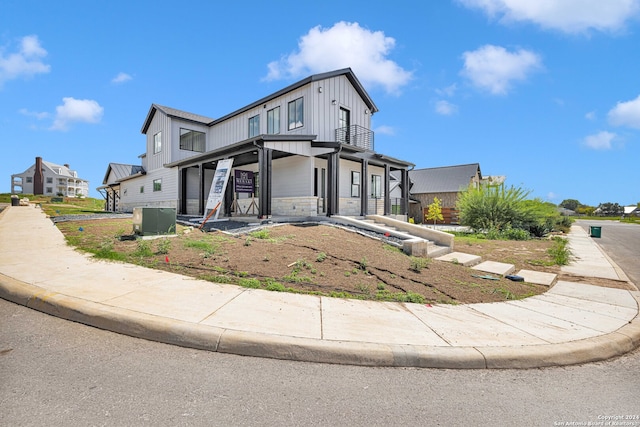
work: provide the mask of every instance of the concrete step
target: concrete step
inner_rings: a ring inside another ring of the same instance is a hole
[[[485,261],[471,268],[480,271],[499,275],[504,276],[509,275],[515,271],[515,265],[511,264],[504,263],[492,261]]]
[[[448,262],[462,265],[467,267],[472,266],[479,264],[482,260],[480,256],[474,255],[458,252],[452,252],[445,255],[440,256],[434,259],[441,261]]]

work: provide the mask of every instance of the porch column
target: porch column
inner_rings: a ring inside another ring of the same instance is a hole
[[[258,214],[259,218],[267,218],[271,216],[272,183],[272,150],[267,148],[260,148],[258,152],[259,176],[259,210]]]
[[[198,214],[204,216],[205,214],[205,205],[207,197],[204,193],[205,193],[205,178],[204,167],[202,163],[198,165]]]
[[[368,161],[365,159],[362,160],[361,169],[361,210],[360,215],[364,216],[368,215],[368,194],[369,196],[368,187]]]
[[[327,216],[331,216],[337,214],[339,210],[339,152],[335,152],[328,155],[327,164],[328,181],[327,210]]]
[[[387,164],[385,164],[384,175],[384,209],[383,214],[386,216],[391,213],[391,206],[390,183],[390,166]]]
[[[401,178],[401,184],[400,182],[402,192],[401,209],[401,214],[408,216],[409,212],[409,178],[407,169],[402,169]]]
[[[187,212],[187,168],[179,168],[178,179],[178,214],[186,214]]]

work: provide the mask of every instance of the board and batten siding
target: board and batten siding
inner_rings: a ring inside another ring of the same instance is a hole
[[[351,183],[352,172],[357,172],[361,174],[361,163],[342,159],[340,161],[340,174],[339,181],[340,191],[339,193],[341,198],[347,198],[351,197]],[[371,178],[373,175],[377,175],[381,177],[381,185],[384,186],[384,168],[378,166],[368,165],[368,175],[366,179],[368,190],[367,198],[371,196]],[[365,177],[360,176],[360,192],[362,192]],[[384,187],[382,187],[382,193],[384,193]]]
[[[171,162],[172,141],[171,136],[171,119],[164,113],[158,110],[157,110],[150,124],[146,134],[147,141],[146,170],[151,171],[162,168],[165,166],[163,165]],[[160,152],[154,154],[154,137],[158,132],[162,132],[162,147]]]
[[[272,197],[299,197],[308,196],[313,193],[313,162],[311,157],[290,156],[285,158],[273,160],[272,185]]]
[[[339,126],[339,111],[341,107],[349,111],[350,115],[351,125],[358,125],[370,130],[371,112],[367,113],[368,107],[346,77],[343,75],[319,81],[313,82],[310,93],[313,97],[312,101],[313,109],[309,111],[311,118],[311,122],[318,125],[314,127],[311,133],[317,135],[317,141],[335,141],[335,131]]]
[[[177,185],[178,179],[178,168],[162,168],[137,178],[124,181],[121,184],[121,205],[124,211],[132,211],[133,207],[175,206],[178,198],[178,189]],[[153,192],[153,181],[157,179],[162,179],[162,190]],[[144,193],[139,192],[141,186],[144,186]]]
[[[208,140],[209,127],[205,125],[201,125],[196,123],[183,121],[179,119],[173,118],[172,123],[171,136],[171,140],[176,142],[171,145],[171,161],[173,162],[189,158],[201,154],[200,152],[180,149],[180,130],[184,129],[201,132],[205,134],[205,138]],[[205,150],[207,149],[205,144]]]
[[[311,133],[311,127],[308,110],[312,106],[309,97],[309,85],[267,102],[250,110],[243,112],[220,123],[215,124],[210,131],[210,138],[207,149],[210,150],[218,149],[237,142],[245,140],[249,138],[249,118],[260,115],[260,127],[259,134],[267,134],[267,112],[273,108],[280,107],[280,134],[307,134]],[[304,99],[304,126],[290,131],[288,129],[288,103],[301,97]]]

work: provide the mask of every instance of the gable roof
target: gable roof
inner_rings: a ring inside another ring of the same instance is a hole
[[[473,177],[478,173],[482,177],[479,163],[474,163],[470,164],[442,167],[419,169],[409,171],[409,178],[412,183],[411,194],[432,193],[458,192],[468,187]]]
[[[192,113],[187,112],[169,107],[164,106],[156,104],[152,104],[145,120],[142,128],[141,133],[146,133],[157,110],[164,113],[168,116],[178,118],[189,121],[195,122],[200,124],[209,125],[214,119],[204,116]]]
[[[74,175],[72,172],[75,172],[66,165],[61,165],[46,161],[42,159],[42,164],[53,172],[60,176],[76,179],[80,181],[87,181]]]
[[[116,163],[109,163],[105,176],[102,183],[104,184],[108,184],[109,177],[112,172],[115,179],[112,183],[116,183],[128,177],[139,174],[144,173],[144,170],[142,166]]]
[[[316,74],[299,81],[235,111],[217,119],[213,119],[203,116],[163,106],[156,104],[152,104],[142,127],[141,133],[145,134],[154,116],[156,111],[160,110],[169,116],[191,121],[210,126],[220,123],[246,111],[253,109],[272,100],[313,82],[320,81],[344,75],[349,81],[368,107],[372,115],[379,110],[351,69],[352,68],[346,68],[329,72]]]

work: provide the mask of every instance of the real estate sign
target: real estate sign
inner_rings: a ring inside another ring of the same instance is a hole
[[[237,170],[237,168],[234,172],[234,184],[236,193],[254,193],[254,171]]]
[[[218,161],[212,184],[210,190],[209,196],[207,200],[205,212],[205,219],[210,215],[209,211],[216,209],[214,220],[217,220],[220,210],[219,208],[223,201],[225,191],[229,178],[233,162],[233,159],[226,159]]]

